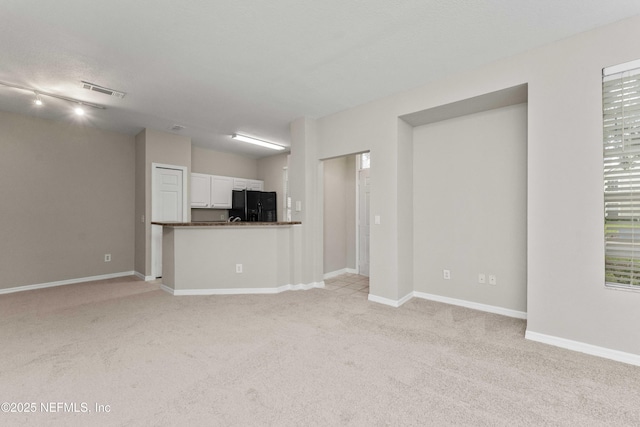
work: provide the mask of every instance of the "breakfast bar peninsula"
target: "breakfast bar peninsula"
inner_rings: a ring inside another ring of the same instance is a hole
[[[175,295],[197,295],[263,293],[278,293],[286,290],[305,289],[324,286],[323,282],[306,284],[301,283],[301,264],[300,255],[302,226],[300,222],[152,222],[163,227],[162,268],[162,289]]]

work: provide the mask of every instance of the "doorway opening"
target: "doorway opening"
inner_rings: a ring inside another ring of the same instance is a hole
[[[367,152],[329,159],[323,161],[323,209],[324,273],[325,285],[329,288],[347,285],[351,288],[367,286],[364,292],[368,293],[369,259],[369,217],[370,181],[369,177],[370,161],[370,154]]]

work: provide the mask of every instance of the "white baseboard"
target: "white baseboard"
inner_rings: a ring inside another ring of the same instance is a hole
[[[0,294],[4,294],[47,288],[92,281],[102,280],[122,277],[136,275],[134,271],[126,271],[128,272],[123,272],[94,276],[59,281],[28,285],[9,288],[4,289],[0,289]]]
[[[358,269],[345,268],[331,272],[323,274],[323,279],[329,279],[345,274],[358,274]]]
[[[640,366],[640,355],[610,349],[580,342],[562,338],[539,333],[527,330],[525,334],[526,339],[558,347],[591,355],[608,359],[633,365]]]
[[[399,307],[411,299],[413,295],[411,293],[398,300],[394,300],[378,296],[371,294],[368,295],[368,300],[374,302],[390,306],[395,308]]]
[[[310,284],[286,285],[273,288],[237,288],[215,289],[193,289],[175,290],[161,283],[161,289],[175,296],[213,295],[228,295],[251,294],[275,294],[286,291],[307,290],[314,288],[324,288],[325,284],[322,280],[321,282],[314,282]]]
[[[155,277],[151,276],[146,276],[143,274],[135,270],[134,275],[142,280],[147,281],[151,281],[156,279]]]
[[[464,300],[457,299],[431,294],[413,291],[413,296],[419,298],[464,307],[486,312],[502,315],[509,317],[521,319],[527,319],[527,313],[501,307],[488,305]]]
[[[499,307],[446,297],[414,291],[414,292],[408,294],[404,297],[398,300],[394,300],[369,294],[368,299],[370,301],[387,305],[394,307],[399,307],[414,297],[459,306],[506,316],[516,318],[523,319],[527,319],[527,313]]]

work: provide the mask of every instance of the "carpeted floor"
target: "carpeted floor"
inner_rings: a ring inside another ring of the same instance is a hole
[[[344,293],[329,288],[261,295],[174,297],[158,289],[158,285],[132,279],[73,285],[0,296],[0,402],[36,403],[36,413],[0,413],[0,425],[59,425],[64,426],[111,425],[136,426],[193,425],[221,426],[434,425],[512,426],[517,425],[640,426],[640,368],[523,340],[526,322],[468,309],[415,299],[397,309],[369,302],[362,292]]]

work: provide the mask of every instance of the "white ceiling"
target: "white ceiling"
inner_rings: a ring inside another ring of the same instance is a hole
[[[319,117],[420,85],[462,69],[468,69],[640,13],[640,0],[369,0],[56,0],[0,0],[0,81],[21,85],[104,105],[106,110],[91,109],[82,120],[97,127],[133,135],[146,127],[168,132],[174,123],[187,127],[178,134],[190,136],[195,145],[256,157],[271,155],[273,151],[232,141],[228,135],[238,132],[289,146],[289,123],[297,117]],[[73,120],[66,102],[44,97],[44,107],[34,107],[30,93],[0,86],[0,109],[50,119]],[[81,79],[128,93],[123,100],[81,89]]]

